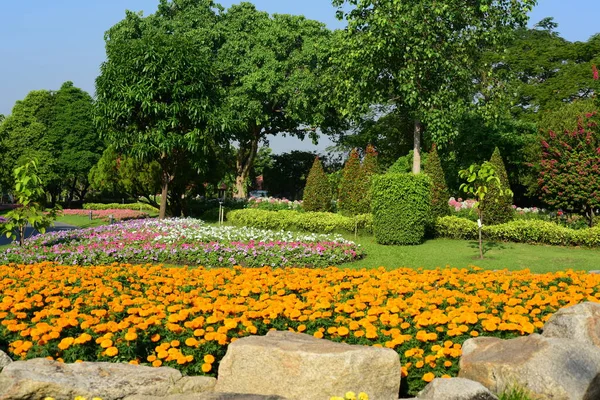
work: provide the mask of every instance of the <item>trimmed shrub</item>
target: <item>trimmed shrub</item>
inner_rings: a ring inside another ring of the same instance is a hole
[[[484,236],[488,240],[535,244],[561,245],[566,246],[570,245],[592,247],[600,246],[600,227],[581,229],[576,230],[564,227],[552,222],[537,220],[514,220],[507,223],[482,227]],[[436,237],[473,240],[477,239],[477,223],[466,219],[451,216],[436,219],[435,232]]]
[[[371,214],[358,215],[353,217],[347,217],[339,214],[316,212],[301,212],[289,210],[277,211],[271,211],[255,209],[246,209],[242,210],[235,210],[228,213],[227,218],[230,223],[237,226],[246,226],[265,229],[278,230],[291,230],[304,231],[318,233],[346,232],[353,233],[357,227],[360,233],[372,233],[372,228],[373,218]]]
[[[348,159],[344,165],[337,205],[339,211],[345,215],[356,215],[365,212],[365,200],[367,188],[365,184],[365,178],[360,163],[359,155],[357,150],[353,148]]]
[[[120,209],[135,210],[146,211],[150,211],[159,212],[158,208],[157,208],[145,203],[130,203],[126,204],[116,203],[105,204],[99,203],[87,203],[83,205],[83,209],[90,210],[97,210]]]
[[[369,144],[366,149],[364,159],[361,167],[363,176],[362,185],[363,198],[358,208],[357,214],[366,214],[371,212],[371,193],[370,189],[373,176],[379,173],[378,162],[378,154],[375,148]]]
[[[303,207],[305,211],[326,212],[331,210],[331,199],[332,197],[330,184],[319,157],[316,157],[306,181],[303,198]]]
[[[432,182],[431,187],[432,194],[431,197],[431,210],[434,217],[442,217],[450,214],[450,208],[448,204],[448,200],[450,197],[448,188],[445,180],[445,176],[437,150],[435,145],[434,145],[427,158],[425,165],[424,172],[430,177]]]
[[[490,185],[488,192],[480,205],[482,211],[484,224],[489,225],[503,224],[513,219],[514,211],[512,207],[513,201],[513,196],[500,196],[499,188],[495,185]],[[490,162],[493,166],[497,177],[499,178],[502,190],[510,188],[508,177],[504,163],[498,148],[496,147],[491,157]]]
[[[373,228],[376,241],[381,244],[415,245],[423,242],[427,227],[433,222],[431,218],[431,179],[425,174],[386,174],[373,177],[372,192]]]

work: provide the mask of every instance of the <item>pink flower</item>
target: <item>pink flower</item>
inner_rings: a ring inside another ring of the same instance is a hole
[[[592,68],[593,74],[593,78],[594,80],[598,80],[599,78],[599,72],[595,64],[594,66],[593,64]]]

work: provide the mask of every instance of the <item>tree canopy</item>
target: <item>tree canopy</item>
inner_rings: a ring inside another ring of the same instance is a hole
[[[116,149],[144,161],[157,160],[162,170],[160,217],[165,217],[170,184],[174,184],[172,190],[186,185],[175,185],[177,177],[190,168],[200,169],[206,166],[204,155],[224,141],[223,128],[227,121],[217,112],[220,98],[214,63],[214,44],[217,39],[211,29],[216,19],[215,7],[211,1],[191,2],[169,2],[161,0],[157,13],[145,18],[133,12],[127,12],[125,19],[113,26],[105,35],[107,59],[101,66],[101,73],[96,81],[97,103],[97,123],[104,138],[114,144]],[[181,210],[172,210],[175,215]]]

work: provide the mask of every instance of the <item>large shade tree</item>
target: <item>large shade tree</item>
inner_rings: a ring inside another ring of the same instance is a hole
[[[331,32],[321,23],[300,16],[284,15],[272,15],[259,11],[249,2],[230,7],[222,16],[218,29],[222,42],[217,54],[217,66],[220,76],[220,83],[225,90],[224,113],[232,116],[234,123],[231,133],[238,146],[236,158],[236,197],[246,197],[247,184],[261,141],[267,140],[270,135],[284,134],[296,136],[302,139],[309,135],[313,140],[317,138],[317,127],[325,131],[338,125],[335,109],[330,106],[328,88],[323,81],[329,64]]]
[[[421,135],[425,126],[433,140],[440,145],[447,143],[455,131],[453,120],[473,99],[476,92],[476,77],[489,68],[481,59],[482,52],[502,45],[517,27],[524,26],[527,20],[527,12],[536,4],[536,0],[486,0],[466,1],[412,0],[332,0],[334,5],[339,7],[338,18],[347,20],[348,26],[337,49],[338,92],[343,109],[348,115],[358,116],[371,112],[374,105],[392,106],[408,113],[413,121],[413,173],[420,172]]]
[[[96,79],[97,109],[97,122],[104,138],[114,145],[116,150],[147,162],[155,160],[162,169],[161,186],[160,218],[165,218],[169,191],[172,199],[180,199],[186,186],[185,182],[178,181],[178,177],[191,169],[201,170],[207,166],[207,154],[224,139],[222,133],[225,122],[221,113],[217,112],[220,97],[214,61],[217,38],[213,29],[217,16],[213,1],[173,1],[161,0],[157,13],[144,18],[138,13],[127,12],[126,17],[105,33],[107,61],[102,64],[100,76]],[[171,213],[178,214],[181,210],[174,207]]]

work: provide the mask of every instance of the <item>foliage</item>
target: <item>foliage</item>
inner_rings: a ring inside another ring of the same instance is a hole
[[[88,189],[87,173],[98,160],[103,149],[103,145],[99,140],[92,118],[93,101],[90,95],[80,89],[73,86],[72,82],[65,82],[58,91],[43,90],[30,92],[24,99],[16,102],[12,112],[0,126],[0,150],[3,156],[0,160],[0,185],[11,188],[14,184],[12,172],[16,165],[22,164],[27,159],[35,158],[39,160],[37,173],[43,182],[45,192],[50,195],[54,204],[60,195],[66,192],[68,203],[76,198],[82,200]]]
[[[467,194],[475,196],[477,200],[476,207],[478,215],[479,247],[480,259],[484,258],[482,238],[482,229],[484,218],[484,212],[482,203],[486,198],[492,187],[496,188],[498,196],[512,196],[510,189],[502,187],[502,184],[495,169],[495,165],[488,161],[481,165],[473,164],[467,169],[459,171],[459,176],[468,182],[462,184],[460,188]]]
[[[534,396],[530,394],[530,393],[526,388],[513,386],[500,393],[499,400],[534,400]]]
[[[600,160],[600,137],[598,130],[597,120],[592,113],[580,118],[577,128],[571,131],[557,132],[550,131],[541,143],[542,147],[542,156],[539,180],[543,200],[548,204],[554,207],[585,215],[589,222],[589,226],[593,226],[594,210],[600,207],[600,180],[599,176]]]
[[[303,139],[307,136],[316,141],[316,126],[325,131],[337,124],[336,111],[329,104],[329,89],[322,81],[329,64],[331,32],[322,23],[299,16],[280,14],[273,15],[260,11],[250,2],[232,6],[221,14],[219,21],[215,28],[222,41],[216,52],[216,68],[220,84],[224,89],[224,113],[231,115],[234,122],[232,137],[239,145],[235,165],[237,197],[246,197],[246,182],[255,160],[259,143],[282,132]]]
[[[248,226],[263,229],[302,231],[321,233],[341,232],[348,233],[372,233],[373,218],[371,214],[363,214],[350,217],[335,213],[313,212],[302,212],[290,210],[277,211],[273,211],[254,209],[246,209],[229,212],[226,217],[230,223],[237,226]]]
[[[292,210],[303,211],[302,202],[300,201],[290,201],[286,199],[279,199],[271,197],[265,198],[257,198],[251,197],[248,199],[248,203],[247,207],[249,208],[273,211],[288,210]]]
[[[394,174],[404,173],[408,173],[412,171],[413,161],[414,155],[414,151],[410,150],[406,155],[400,157],[387,169],[387,173]],[[427,162],[428,155],[426,153],[421,156],[421,167],[423,169]]]
[[[431,222],[431,180],[427,175],[397,174],[386,174],[373,177],[372,192],[373,232],[378,243],[385,244],[413,245],[422,243],[427,228]]]
[[[498,148],[496,148],[490,159],[490,163],[493,167],[496,175],[499,181],[499,185],[489,185],[487,195],[481,200],[480,205],[482,213],[485,217],[486,223],[491,225],[504,223],[509,221],[513,218],[514,212],[512,207],[513,201],[512,193],[504,194],[502,189],[509,189],[510,187],[507,174],[502,157]]]
[[[338,211],[345,215],[350,216],[365,213],[370,211],[366,202],[366,191],[368,188],[365,184],[366,180],[357,149],[353,149],[350,154],[344,166],[340,183],[340,187],[338,195],[337,204]]]
[[[171,200],[180,199],[188,183],[176,181],[185,171],[206,169],[208,165],[206,155],[223,143],[225,138],[222,131],[227,118],[218,110],[221,99],[219,86],[215,75],[214,50],[215,37],[210,28],[215,23],[216,13],[210,3],[185,2],[180,5],[162,0],[156,13],[145,18],[133,12],[127,12],[125,19],[113,26],[105,35],[107,59],[101,66],[100,76],[96,79],[97,113],[96,122],[104,138],[115,146],[116,150],[146,162],[157,161],[162,169],[161,183],[162,191],[160,213],[161,219],[165,216],[169,191]],[[189,25],[200,27],[191,34]],[[180,211],[173,208],[173,213]]]
[[[338,342],[361,345],[377,345],[394,349],[398,354],[407,388],[401,395],[415,394],[426,385],[424,377],[457,376],[463,342],[474,336],[488,336],[507,339],[538,332],[551,315],[561,308],[599,297],[596,275],[583,272],[563,271],[557,273],[535,274],[527,270],[510,273],[506,271],[484,271],[479,268],[445,268],[430,270],[403,269],[388,270],[384,268],[355,270],[333,268],[321,269],[293,268],[171,268],[123,264],[85,267],[40,263],[29,265],[2,265],[0,270],[5,278],[0,282],[3,310],[0,332],[8,347],[7,352],[14,359],[45,357],[59,358],[65,362],[86,361],[136,362],[146,365],[174,367],[187,375],[215,375],[228,344],[235,338],[266,334],[270,329],[291,330]],[[378,319],[364,316],[364,308],[378,309]],[[52,336],[42,329],[49,324],[55,327]],[[437,320],[437,324],[423,324],[425,318]],[[28,302],[21,293],[35,293]],[[230,310],[226,316],[221,309]]]
[[[24,164],[14,169],[13,173],[15,184],[13,192],[17,202],[21,206],[11,210],[5,216],[8,220],[0,226],[1,233],[14,240],[18,239],[20,247],[24,245],[26,227],[29,225],[36,231],[43,233],[50,226],[56,218],[57,209],[55,208],[48,212],[44,212],[44,208],[40,205],[39,201],[44,194],[41,180],[37,174],[37,160],[31,160]]]
[[[426,160],[424,171],[431,179],[431,188],[432,192],[431,197],[431,211],[434,217],[442,217],[450,214],[450,210],[448,200],[450,197],[447,185],[446,184],[444,172],[437,152],[437,148],[434,144]]]
[[[483,226],[482,231],[486,240],[549,245],[596,247],[600,245],[600,231],[598,227],[583,229],[571,229],[552,222],[533,219],[520,219],[497,225]],[[450,216],[436,219],[435,228],[435,236],[456,239],[476,239],[478,235],[478,227],[477,223],[466,219],[454,216]]]
[[[277,197],[283,197],[294,200],[302,198],[302,190],[306,184],[307,173],[313,164],[316,156],[313,152],[299,151],[295,150],[287,153],[272,155],[272,165],[264,170],[263,176],[265,188]]]
[[[382,0],[377,2],[356,0],[333,0],[333,4],[338,7],[338,19],[347,19],[347,29],[340,33],[334,59],[339,74],[337,96],[344,112],[357,118],[369,113],[373,105],[390,105],[413,120],[415,125],[414,144],[418,151],[420,142],[418,127],[423,122],[432,140],[441,145],[448,143],[456,131],[453,121],[472,100],[474,94],[475,78],[490,67],[480,61],[482,50],[500,48],[517,27],[524,26],[527,20],[527,13],[536,4],[536,0],[502,0],[491,2],[440,2],[435,0],[413,1]]]
[[[375,147],[370,144],[365,148],[365,153],[361,167],[363,178],[363,184],[362,184],[364,192],[363,200],[359,208],[360,214],[369,213],[371,212],[371,190],[372,177],[380,172],[378,164],[378,153],[375,148]]]
[[[161,191],[161,168],[157,161],[145,162],[130,156],[121,155],[110,145],[104,152],[97,164],[89,171],[89,179],[92,189],[103,192],[107,192],[114,196],[121,194],[129,198],[135,198],[144,197],[148,203],[153,203],[153,207],[159,206],[154,201],[154,196]]]
[[[99,210],[118,209],[135,210],[144,211],[159,212],[158,208],[148,204],[139,202],[137,203],[128,203],[124,204],[118,203],[103,204],[97,203],[86,203],[83,205],[83,209],[88,210]]]
[[[304,210],[309,211],[326,212],[331,210],[331,189],[326,175],[319,157],[315,157],[313,164],[306,180],[306,186],[304,190],[303,201],[303,206]]]
[[[243,265],[249,267],[260,267],[267,265],[278,267],[296,266],[313,267],[324,267],[361,258],[364,254],[359,246],[338,236],[267,231],[254,228],[220,227],[210,226],[198,220],[186,219],[143,219],[79,230],[54,232],[37,236],[26,241],[24,246],[10,248],[0,254],[0,263],[28,263],[42,261],[54,261],[72,265],[109,264],[113,262],[158,262],[182,265],[200,265],[211,267]]]

